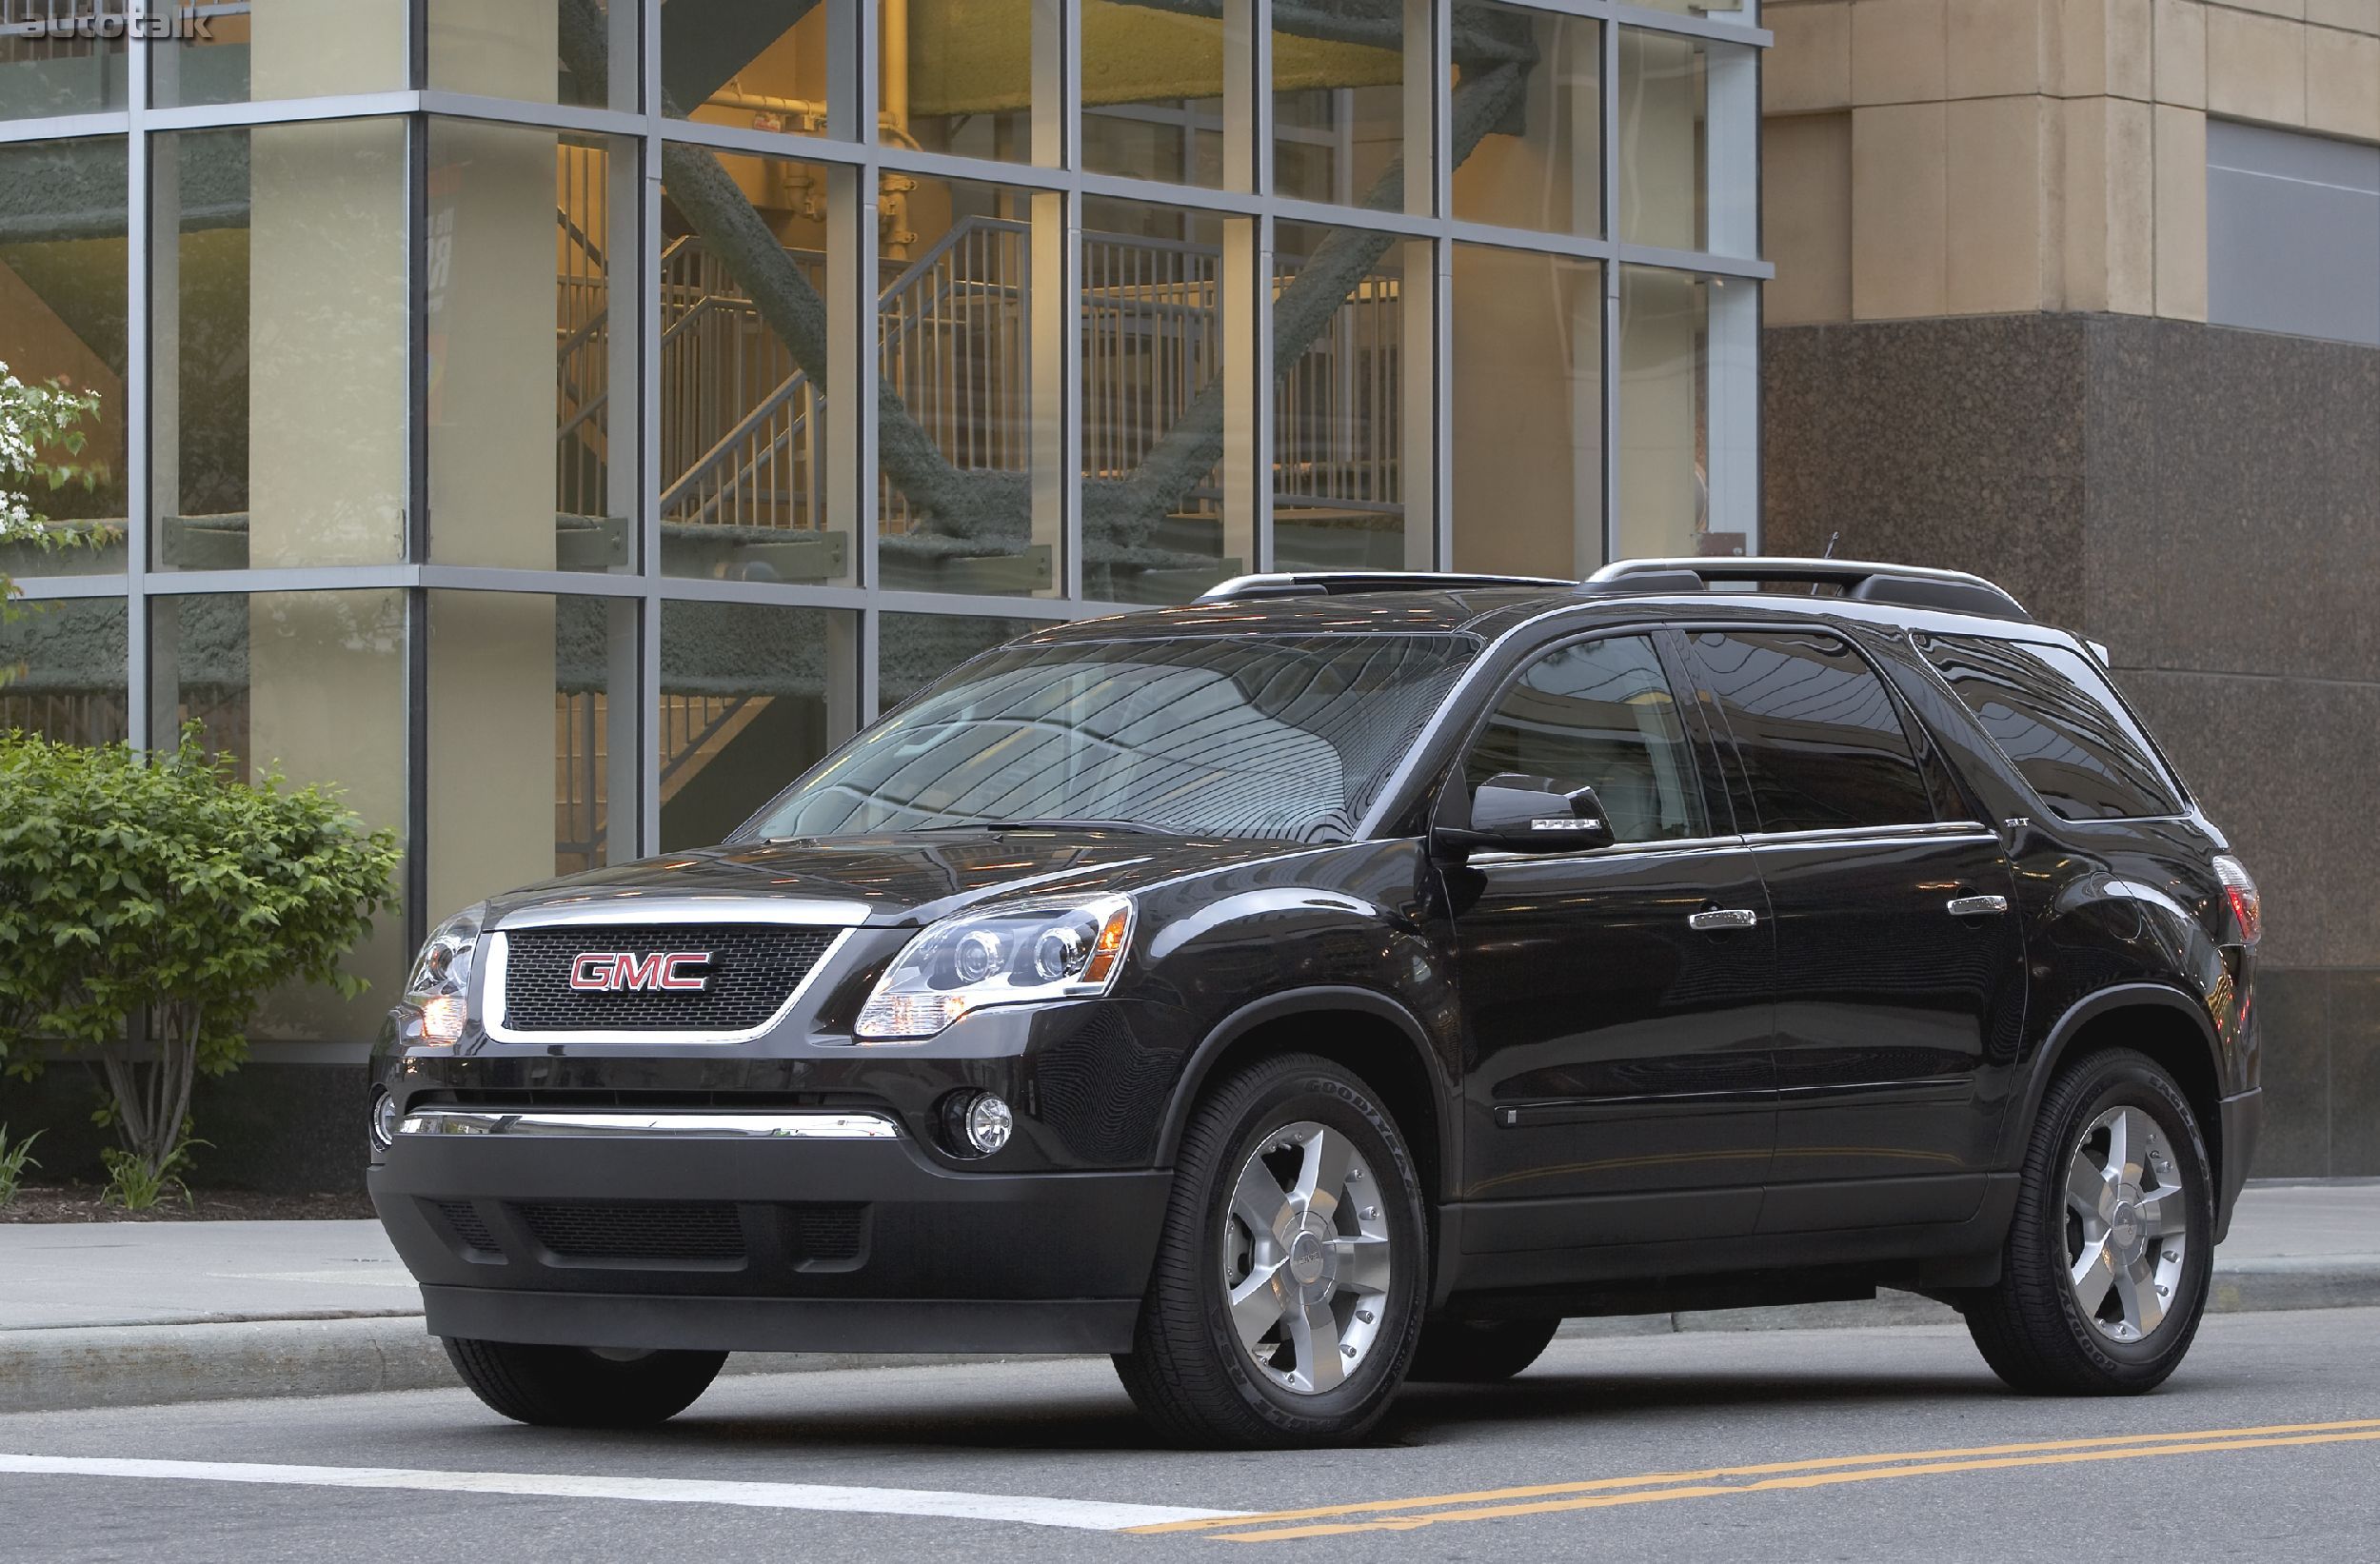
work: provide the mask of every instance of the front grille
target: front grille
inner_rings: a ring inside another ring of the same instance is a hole
[[[500,1253],[498,1244],[472,1202],[458,1200],[441,1200],[436,1202],[437,1208],[457,1239],[470,1249],[491,1253]]]
[[[576,1259],[743,1260],[746,1252],[743,1225],[734,1205],[724,1202],[674,1202],[648,1204],[524,1203],[513,1208],[541,1244],[555,1257]]]
[[[528,929],[507,933],[504,1024],[521,1031],[624,1031],[735,1033],[753,1030],[769,1021],[835,940],[838,930],[765,923],[730,922],[707,924],[615,925]],[[573,989],[572,969],[583,955],[625,955],[636,960],[667,953],[707,953],[708,961],[683,969],[706,980],[702,991]]]

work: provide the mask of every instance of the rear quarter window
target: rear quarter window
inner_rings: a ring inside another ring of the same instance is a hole
[[[2064,819],[2084,820],[2171,816],[2184,812],[2180,790],[2158,762],[2149,742],[2097,666],[2068,646],[1932,635],[1921,639],[1924,653],[2043,801]]]

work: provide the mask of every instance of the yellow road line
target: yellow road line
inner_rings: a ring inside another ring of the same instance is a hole
[[[2380,1441],[2380,1428],[2366,1431],[2073,1451],[2028,1455],[1821,1472],[1767,1478],[1743,1484],[1699,1485],[1385,1517],[1344,1523],[1281,1527],[1269,1530],[1214,1532],[1217,1539],[1248,1542],[1277,1541],[1369,1532],[1414,1530],[1437,1524],[1494,1519],[1765,1492],[1815,1488],[1892,1478],[2229,1451]]]
[[[1644,1475],[1633,1476],[1439,1495],[1132,1528],[1136,1533],[1154,1534],[1231,1529],[1281,1521],[1328,1518],[1702,1481],[1722,1477],[1760,1476],[1842,1468],[2010,1455],[2180,1441],[2229,1440],[2248,1437],[2370,1430],[2380,1434],[2380,1418],[2311,1423],[2264,1425],[2152,1435],[2128,1435],[1923,1451],[1873,1454]],[[1749,1491],[1731,1486],[1727,1492]]]

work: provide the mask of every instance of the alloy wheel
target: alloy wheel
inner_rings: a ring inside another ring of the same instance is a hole
[[[1222,1279],[1226,1311],[1240,1347],[1273,1384],[1295,1393],[1315,1396],[1336,1388],[1363,1362],[1378,1337],[1397,1260],[1372,1171],[1347,1135],[1315,1121],[1299,1121],[1267,1134],[1248,1156],[1235,1181],[1222,1222]]]
[[[2065,1187],[2067,1261],[2074,1303],[2100,1333],[2115,1342],[2138,1342],[2159,1329],[2182,1278],[2190,1245],[2188,1199],[2165,1130],[2141,1107],[2118,1105],[2099,1114],[2083,1133],[2070,1159]]]

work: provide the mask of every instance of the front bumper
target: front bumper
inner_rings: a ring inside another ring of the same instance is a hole
[[[942,1166],[887,1119],[868,1134],[681,1133],[704,1115],[657,1116],[679,1129],[610,1123],[600,1133],[573,1133],[562,1114],[541,1133],[404,1134],[368,1178],[372,1200],[400,1255],[423,1286],[430,1332],[444,1336],[607,1347],[802,1351],[1094,1351],[1124,1348],[1149,1275],[1171,1177],[1159,1171],[979,1173]]]

